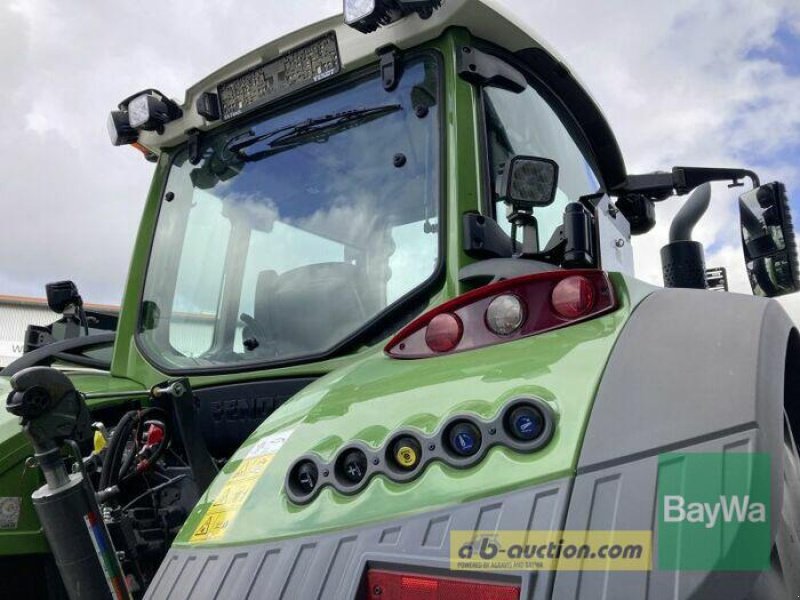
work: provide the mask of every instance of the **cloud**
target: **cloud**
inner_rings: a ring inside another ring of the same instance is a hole
[[[212,0],[148,3],[36,0],[18,0],[0,5],[0,76],[4,83],[4,103],[0,115],[0,157],[3,167],[0,188],[0,294],[43,295],[44,282],[73,277],[88,301],[114,303],[120,302],[132,248],[153,169],[135,150],[110,146],[105,124],[108,113],[124,96],[153,85],[182,100],[184,90],[211,71],[259,45],[336,10],[340,2],[295,1],[288,10],[283,3],[241,2]]]
[[[546,0],[530,3],[517,0],[501,0],[532,26],[566,58],[603,108],[619,140],[630,172],[665,170],[677,165],[753,167],[767,180],[784,180],[800,199],[800,173],[796,140],[800,138],[800,75],[780,59],[775,32],[800,18],[800,9],[795,0],[682,0],[632,3],[625,0],[565,2]],[[727,267],[733,290],[749,292],[742,261],[735,201],[738,192],[720,184],[714,186],[711,209],[695,231],[695,238],[707,245],[707,265]],[[662,283],[658,251],[667,240],[668,226],[683,200],[673,198],[657,206],[659,224],[652,233],[635,239],[637,276],[657,284]]]
[[[105,129],[106,114],[122,97],[151,85],[179,98],[187,87],[224,63],[269,40],[341,9],[339,0],[300,0],[290,3],[259,0],[186,0],[161,3],[13,0],[0,7],[0,76],[5,83],[4,105],[0,115],[0,153],[4,174],[0,181],[0,293],[40,295],[45,281],[72,276],[91,301],[119,302],[135,234],[153,168],[130,148],[111,148]],[[756,167],[765,180],[784,179],[799,199],[800,70],[785,50],[800,34],[800,7],[795,0],[675,0],[671,2],[501,0],[564,55],[605,111],[619,139],[630,171],[645,172],[681,164]],[[734,191],[717,184],[709,213],[695,232],[708,249],[708,266],[727,266],[735,290],[747,290],[739,247]],[[658,250],[666,241],[668,223],[682,202],[673,199],[658,206],[659,225],[654,233],[635,239],[638,276],[661,284]]]

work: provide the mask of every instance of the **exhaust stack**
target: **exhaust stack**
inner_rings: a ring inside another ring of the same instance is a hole
[[[691,239],[693,229],[705,213],[710,203],[711,187],[709,183],[704,183],[696,188],[676,216],[671,224],[669,237],[670,242],[661,249],[662,269],[665,287],[674,288],[686,288],[703,289],[707,288],[703,245]]]

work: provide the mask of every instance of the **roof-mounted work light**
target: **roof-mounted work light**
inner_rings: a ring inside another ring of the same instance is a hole
[[[344,0],[344,9],[345,23],[363,33],[370,33],[378,28],[392,23],[414,12],[424,19],[430,17],[434,11],[441,6],[442,0]]]
[[[127,98],[120,103],[117,110],[110,113],[108,121],[108,129],[112,144],[116,146],[134,144],[138,141],[139,131],[154,131],[160,134],[164,131],[164,125],[181,117],[183,113],[180,107],[173,101],[153,88],[137,93]]]
[[[132,98],[127,101],[127,109],[130,127],[138,130],[163,132],[165,124],[181,117],[183,113],[177,104],[156,90],[148,90]]]
[[[111,141],[114,146],[128,145],[138,141],[138,132],[130,126],[127,112],[119,110],[110,112],[107,124],[109,134]]]

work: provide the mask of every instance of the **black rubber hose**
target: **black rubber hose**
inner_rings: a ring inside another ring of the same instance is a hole
[[[136,423],[136,417],[134,413],[131,419],[122,424],[115,429],[115,434],[118,430],[120,435],[116,437],[115,442],[109,449],[108,464],[104,464],[103,473],[106,479],[101,489],[115,486],[117,484],[119,471],[127,445]]]
[[[104,458],[99,483],[99,490],[102,491],[113,485],[112,480],[112,475],[116,476],[124,449],[131,432],[136,423],[137,411],[129,411],[123,415],[113,432],[106,448],[106,454]]]
[[[669,238],[670,242],[683,241],[691,241],[693,229],[705,213],[709,205],[711,196],[711,187],[709,183],[704,183],[696,188],[674,218],[670,227]]]

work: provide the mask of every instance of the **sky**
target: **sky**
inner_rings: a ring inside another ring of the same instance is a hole
[[[190,85],[241,54],[308,23],[340,11],[341,0],[172,0],[159,3],[135,3],[119,0],[0,0],[0,79],[4,85],[0,135],[0,294],[42,296],[45,282],[68,278],[76,281],[86,301],[116,304],[121,298],[135,236],[153,169],[134,149],[111,147],[106,129],[107,114],[124,96],[154,86],[179,99]],[[789,185],[796,215],[800,207],[800,3],[796,0],[569,0],[500,0],[562,55],[602,107],[619,140],[630,173],[667,170],[676,165],[746,167],[757,170],[764,181],[782,180]],[[726,266],[733,290],[747,292],[736,214],[736,191],[715,184],[711,208],[694,233],[707,249],[707,266]],[[682,201],[676,198],[658,205],[658,226],[652,233],[634,239],[637,277],[661,285],[659,249],[666,242],[669,223]],[[786,304],[800,318],[800,297]]]

